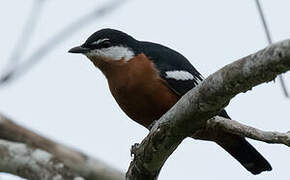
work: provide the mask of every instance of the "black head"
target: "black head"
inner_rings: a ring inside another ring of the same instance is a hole
[[[134,52],[133,47],[136,46],[136,40],[132,37],[127,34],[117,30],[111,29],[103,29],[96,32],[89,37],[85,42],[85,43],[80,46],[75,47],[69,50],[70,53],[79,53],[89,56],[87,57],[94,56],[110,58],[114,60],[119,60],[123,58],[128,59],[134,56]]]
[[[123,32],[117,30],[111,29],[103,29],[96,32],[89,37],[83,45],[84,47],[91,48],[106,48],[109,46],[127,46],[131,44],[131,43],[135,41],[135,39],[129,35]],[[101,41],[102,42],[97,44],[95,43],[99,41]]]

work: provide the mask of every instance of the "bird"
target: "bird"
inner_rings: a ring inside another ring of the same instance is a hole
[[[126,33],[115,29],[106,28],[97,31],[87,38],[87,39],[82,45],[71,48],[68,52],[71,53],[83,54],[105,75],[112,95],[119,106],[129,118],[141,125],[149,129],[151,124],[158,119],[165,113],[187,92],[198,85],[204,78],[189,61],[185,56],[172,49],[157,43],[138,40]],[[225,132],[219,132],[214,141],[232,156],[245,168],[254,175],[259,174],[264,171],[271,171],[272,167],[266,159],[243,137]],[[231,119],[226,111],[222,110],[219,115],[226,118]]]

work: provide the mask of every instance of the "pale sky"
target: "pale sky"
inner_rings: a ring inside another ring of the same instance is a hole
[[[110,93],[105,79],[101,72],[92,65],[84,56],[68,54],[68,49],[83,42],[90,34],[102,28],[108,27],[122,30],[140,40],[153,41],[170,47],[178,51],[188,58],[193,65],[206,77],[225,65],[265,47],[267,43],[255,6],[254,0],[216,0],[182,0],[176,1],[162,0],[130,1],[109,15],[104,17],[81,29],[67,40],[60,44],[30,71],[21,78],[7,86],[0,88],[0,112],[10,117],[19,123],[57,141],[79,149],[114,166],[122,171],[126,171],[131,160],[130,153],[130,146],[139,142],[147,135],[148,131],[128,118],[118,107]],[[290,149],[285,146],[268,144],[256,141],[250,141],[271,164],[274,170],[255,176],[249,173],[241,165],[222,149],[213,143],[194,140],[187,138],[178,148],[167,161],[160,174],[160,180],[189,179],[213,179],[258,180],[288,179],[290,175],[289,166]],[[285,132],[290,130],[289,110],[290,100],[285,98],[282,93],[279,81],[261,85],[246,93],[241,94],[234,98],[226,109],[232,118],[244,123],[261,129]],[[47,0],[31,43],[25,55],[27,57],[57,32],[76,19],[103,4],[107,0],[81,0],[77,1],[65,0],[60,1],[52,0]],[[11,0],[2,2],[0,9],[0,22],[2,22],[0,33],[2,55],[0,63],[0,70],[4,68],[26,20],[33,1],[29,0],[16,1]],[[264,0],[263,5],[270,27],[274,41],[278,41],[289,38],[290,26],[289,20],[290,14],[290,1],[282,0]],[[285,81],[290,91],[290,74],[285,74]],[[9,180],[16,180],[20,178],[3,175],[2,179]]]

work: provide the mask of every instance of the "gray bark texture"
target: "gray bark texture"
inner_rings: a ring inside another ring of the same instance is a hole
[[[45,151],[53,155],[54,157],[62,162],[74,172],[78,174],[88,180],[93,180],[97,179],[102,180],[125,180],[125,175],[119,171],[111,167],[105,163],[101,161],[87,155],[79,151],[61,144],[53,141],[40,135],[25,128],[15,123],[2,115],[0,115],[0,139],[2,139],[14,142],[18,142],[26,144],[31,147],[40,149]],[[0,156],[0,161],[2,160]]]
[[[84,180],[83,178],[78,176],[74,172],[69,169],[61,162],[55,158],[50,154],[42,150],[38,149],[31,148],[24,144],[20,143],[16,143],[3,140],[0,140],[0,171],[9,173],[14,174],[18,176],[32,180]]]
[[[239,121],[231,120],[229,121],[228,119],[218,116],[216,116],[207,121],[206,128],[207,130],[214,131],[219,131],[221,130],[234,134],[244,137],[246,137],[260,141],[261,141],[272,144],[283,144],[290,147],[290,133],[289,131],[285,133],[277,132],[266,131],[260,130],[256,128],[248,126],[238,122]],[[200,136],[195,138],[200,139]]]
[[[135,145],[132,150],[134,157],[127,172],[126,177],[129,180],[150,180],[157,179],[160,171],[163,165],[167,159],[178,146],[184,138],[198,134],[208,126],[208,120],[218,114],[229,102],[233,97],[242,92],[246,92],[256,85],[266,82],[272,81],[276,76],[289,70],[290,68],[290,40],[286,40],[272,45],[258,52],[236,61],[224,67],[207,78],[195,88],[191,90],[185,95],[165,114],[157,121],[146,138],[138,145]],[[203,137],[200,139],[206,139],[206,133],[201,133]],[[256,134],[256,139],[263,138]],[[239,135],[248,135],[245,133]],[[271,137],[277,138],[275,135]],[[267,142],[275,140],[272,139]]]

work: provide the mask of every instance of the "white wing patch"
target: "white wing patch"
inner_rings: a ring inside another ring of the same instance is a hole
[[[184,81],[189,80],[194,80],[194,84],[196,85],[200,83],[202,80],[200,79],[204,79],[200,74],[200,78],[197,77],[193,75],[187,71],[181,70],[175,70],[173,71],[168,71],[164,72],[166,73],[166,78]]]
[[[195,79],[193,75],[190,73],[186,71],[180,70],[175,70],[173,71],[168,71],[164,72],[166,73],[166,78],[170,78],[172,79],[185,81],[186,80],[191,80]]]
[[[130,49],[126,47],[120,46],[112,46],[107,48],[97,49],[93,50],[86,54],[88,56],[98,56],[107,58],[115,60],[121,60],[123,58],[127,61],[131,59],[135,56],[134,52]]]

